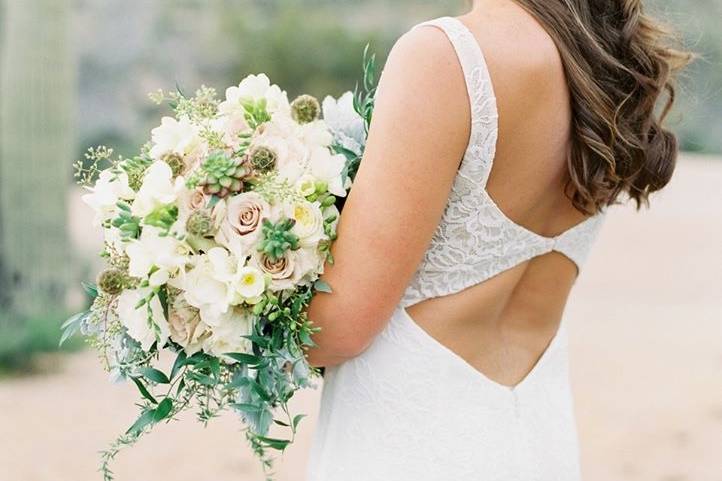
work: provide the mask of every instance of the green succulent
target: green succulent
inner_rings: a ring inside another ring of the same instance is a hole
[[[286,218],[281,220],[275,224],[268,219],[264,219],[262,225],[262,232],[263,238],[258,245],[257,250],[264,253],[270,260],[275,261],[279,259],[289,250],[295,250],[299,249],[299,238],[291,230],[295,224],[295,220]]]
[[[241,192],[243,188],[243,179],[250,173],[242,158],[230,157],[222,152],[217,152],[210,155],[206,160],[201,167],[201,177],[197,184],[202,187],[204,193],[208,195],[215,195],[221,198],[225,197],[233,193]]]

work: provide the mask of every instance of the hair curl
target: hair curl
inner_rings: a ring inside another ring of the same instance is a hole
[[[644,13],[641,0],[514,0],[537,19],[556,43],[562,59],[571,96],[572,118],[572,139],[571,152],[567,161],[569,174],[566,192],[576,208],[584,213],[593,214],[616,202],[621,193],[626,193],[640,207],[648,204],[649,194],[662,188],[668,183],[674,171],[678,148],[676,136],[662,125],[675,99],[674,75],[692,59],[692,54],[675,47],[676,39],[669,30]],[[667,98],[658,105],[665,92]]]

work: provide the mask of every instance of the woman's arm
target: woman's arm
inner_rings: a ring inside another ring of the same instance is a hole
[[[339,236],[332,249],[335,264],[327,265],[323,278],[334,292],[315,296],[309,308],[309,317],[322,331],[313,337],[318,346],[308,352],[311,365],[332,366],[360,354],[387,322],[424,254],[445,207],[458,166],[468,142],[470,129],[470,108],[463,75],[453,48],[443,33],[435,28],[419,28],[406,33],[392,49],[381,78],[366,151],[338,227]]]

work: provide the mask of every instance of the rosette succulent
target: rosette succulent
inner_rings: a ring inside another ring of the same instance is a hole
[[[250,172],[243,159],[236,157],[230,157],[222,152],[217,152],[210,155],[203,164],[201,168],[202,176],[197,184],[202,187],[204,193],[208,195],[215,195],[222,198],[228,196],[229,194],[241,192],[243,188],[243,180]]]

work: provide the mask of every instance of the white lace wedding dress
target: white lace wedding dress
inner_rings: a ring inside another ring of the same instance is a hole
[[[541,236],[509,220],[496,205],[485,190],[495,151],[498,116],[493,88],[482,52],[471,32],[456,18],[444,17],[417,25],[443,29],[455,49],[465,76],[472,108],[471,139],[458,172],[445,212],[423,261],[384,331],[362,355],[327,371],[318,426],[308,472],[308,481],[574,481],[580,479],[577,436],[568,376],[568,356],[566,331],[564,322],[531,372],[518,385],[509,388],[484,376],[417,326],[404,309],[424,299],[456,293],[529,259],[554,250],[562,253],[581,266],[604,215],[592,217],[554,238]]]

